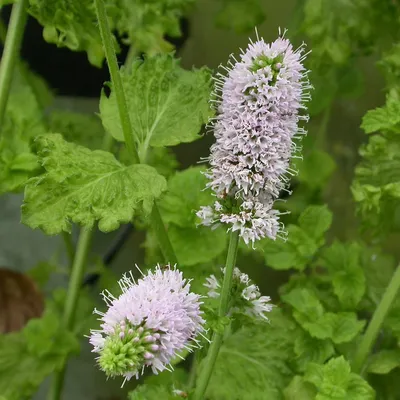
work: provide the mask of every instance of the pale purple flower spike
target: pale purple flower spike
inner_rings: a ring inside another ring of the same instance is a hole
[[[217,141],[212,147],[209,159],[211,167],[205,174],[210,181],[207,186],[215,192],[217,200],[213,206],[203,207],[197,214],[205,226],[213,226],[223,223],[231,225],[233,231],[239,230],[245,243],[254,242],[265,237],[275,239],[282,230],[278,212],[272,208],[281,190],[285,190],[290,177],[298,172],[290,168],[290,157],[296,157],[299,148],[292,140],[306,135],[306,131],[298,126],[299,121],[308,121],[308,116],[299,114],[300,109],[306,109],[304,102],[311,98],[308,91],[311,87],[307,77],[308,72],[303,65],[304,57],[304,44],[295,51],[284,34],[271,44],[266,43],[258,37],[255,43],[251,42],[238,61],[232,56],[230,68],[222,67],[227,71],[227,75],[219,73],[215,79],[215,103],[218,116],[210,123]]]
[[[150,367],[154,373],[172,368],[169,361],[185,348],[190,351],[199,346],[196,336],[204,332],[202,313],[200,309],[201,301],[201,296],[190,292],[190,282],[183,278],[182,273],[174,267],[167,266],[161,268],[158,264],[154,272],[149,272],[136,282],[131,274],[124,277],[118,282],[123,292],[117,299],[107,291],[102,294],[109,309],[104,313],[94,310],[100,316],[101,330],[91,330],[90,342],[94,347],[93,351],[100,354],[98,360],[101,368],[110,376],[123,375],[127,381],[133,376],[139,377],[146,367]]]

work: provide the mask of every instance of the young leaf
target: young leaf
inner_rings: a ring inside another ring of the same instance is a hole
[[[135,61],[130,70],[125,69],[121,71],[134,137],[138,145],[140,154],[143,160],[149,146],[159,147],[176,145],[182,142],[190,142],[199,138],[198,134],[202,125],[207,122],[208,118],[211,114],[210,107],[208,102],[211,90],[211,78],[209,70],[205,69],[186,71],[178,65],[179,61],[171,55],[160,55],[152,57],[148,57],[143,61],[139,60]],[[124,141],[123,134],[117,110],[116,96],[113,90],[108,98],[103,91],[100,101],[100,108],[102,121],[105,128],[116,140]]]
[[[359,375],[352,373],[348,362],[342,356],[330,360],[327,364],[323,365],[312,363],[309,364],[304,379],[308,382],[312,383],[317,389],[318,393],[314,400],[375,400],[375,395],[374,390]]]
[[[113,10],[113,18],[120,36],[133,46],[137,53],[143,52],[147,54],[152,54],[171,51],[174,46],[165,40],[165,35],[172,37],[178,37],[181,35],[180,20],[191,8],[195,2],[194,0],[154,0],[150,1],[144,0],[121,0],[117,2],[118,7]]]
[[[90,0],[83,0],[78,2],[74,2],[63,0],[31,0],[29,10],[30,14],[37,19],[39,23],[43,26],[43,37],[47,42],[56,44],[58,46],[64,46],[74,51],[85,51],[87,52],[90,63],[100,68],[104,57],[104,55],[100,33],[97,24],[97,17],[95,12],[94,3]],[[111,7],[116,6],[111,3]]]
[[[277,400],[282,398],[281,393],[290,381],[292,373],[288,363],[294,358],[292,345],[296,332],[295,324],[289,319],[283,316],[280,311],[276,309],[270,315],[271,324],[267,326],[244,326],[226,339],[221,349],[208,387],[207,398],[222,400],[235,399],[247,400],[260,399]]]
[[[91,228],[97,220],[101,231],[107,232],[117,229],[121,223],[130,222],[139,206],[146,213],[150,213],[154,199],[158,198],[166,188],[166,180],[152,168],[146,165],[137,165],[125,166],[118,162],[111,153],[98,150],[92,151],[86,148],[64,141],[61,135],[56,134],[41,135],[36,141],[40,161],[46,171],[43,175],[31,179],[26,186],[24,204],[22,208],[22,222],[33,228],[39,228],[48,234],[57,234],[63,231],[71,231],[71,221]]]
[[[332,278],[332,283],[334,291],[344,309],[352,310],[356,308],[363,296],[366,288],[364,272],[360,264],[360,246],[355,243],[343,244],[339,242],[335,241],[331,247],[324,249],[322,256],[322,263],[328,270]]]
[[[362,122],[361,127],[367,134],[379,131],[394,131],[400,133],[400,101],[398,93],[394,90],[393,90],[388,93],[385,106],[368,111],[366,115],[363,118]]]

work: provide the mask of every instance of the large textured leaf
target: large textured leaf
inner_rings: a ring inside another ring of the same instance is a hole
[[[145,213],[149,213],[155,198],[159,197],[166,188],[166,180],[151,167],[144,165],[137,165],[125,166],[118,162],[111,153],[100,151],[91,151],[86,148],[64,141],[60,134],[47,134],[39,137],[36,141],[40,161],[46,171],[43,175],[31,179],[26,186],[24,203],[22,213],[22,222],[33,228],[39,228],[48,234],[56,234],[62,231],[71,231],[71,221],[90,228],[98,220],[100,230],[107,232],[117,229],[121,223],[125,223],[131,220],[136,210],[142,206]]]
[[[182,69],[171,55],[161,55],[153,57],[148,57],[143,61],[137,60],[130,70],[122,70],[122,78],[135,140],[138,144],[140,156],[144,159],[149,145],[158,147],[176,145],[182,142],[190,142],[199,138],[198,134],[202,125],[207,121],[211,111],[208,102],[211,90],[210,72],[206,69],[187,71]],[[124,140],[118,112],[115,94],[112,90],[109,98],[102,92],[100,103],[101,116],[105,129],[118,140]]]
[[[292,321],[283,316],[278,309],[270,314],[271,325],[250,326],[244,327],[226,339],[220,351],[207,393],[211,399],[226,400],[250,400],[259,399],[278,400],[283,399],[282,391],[289,382],[292,376],[292,372],[288,365],[294,357],[293,350],[293,341],[296,334],[296,328]]]

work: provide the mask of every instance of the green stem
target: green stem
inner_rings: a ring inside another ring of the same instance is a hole
[[[3,52],[0,67],[0,127],[2,126],[8,98],[10,92],[12,80],[12,75],[15,68],[17,59],[20,49],[27,17],[27,13],[26,9],[28,0],[18,0],[13,6]]]
[[[237,231],[231,233],[230,240],[225,267],[225,271],[223,283],[221,291],[218,316],[221,318],[225,317],[228,311],[228,307],[231,295],[232,279],[234,268],[235,266],[239,240],[239,232]],[[224,333],[220,333],[214,332],[209,350],[206,358],[204,362],[205,364],[200,373],[194,395],[193,400],[202,400],[204,396],[216,362],[221,345],[223,341]]]
[[[97,13],[100,31],[102,39],[114,91],[116,96],[120,119],[126,145],[134,163],[141,163],[133,138],[132,127],[127,106],[125,94],[117,61],[113,38],[108,21],[105,6],[103,0],[95,0],[95,5]],[[157,204],[154,203],[152,214],[152,220],[153,228],[156,234],[158,242],[166,262],[173,263],[177,263],[177,258],[170,241],[160,214]]]
[[[83,228],[80,233],[76,251],[72,267],[71,275],[65,303],[62,323],[65,330],[70,331],[73,329],[75,313],[79,296],[79,290],[80,290],[87,260],[87,256],[90,243],[92,236],[92,231],[87,228]],[[49,400],[58,400],[61,394],[64,380],[65,366],[55,375],[49,395]]]
[[[74,245],[72,241],[72,237],[71,234],[63,231],[62,234],[63,239],[65,246],[69,263],[69,267],[71,268],[73,264],[75,254],[75,250]]]
[[[95,0],[95,4],[99,25],[100,32],[111,78],[115,95],[116,95],[117,105],[123,133],[126,145],[134,163],[139,163],[139,157],[134,142],[132,128],[126,101],[126,98],[118,65],[115,49],[113,36],[109,25],[105,7],[103,0]]]
[[[352,370],[356,373],[360,373],[376,339],[381,328],[383,322],[400,288],[400,264],[392,277],[392,278],[379,304],[374,313],[366,331],[358,347],[352,362]]]

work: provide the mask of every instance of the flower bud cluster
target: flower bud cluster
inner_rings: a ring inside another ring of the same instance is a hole
[[[217,141],[211,148],[209,160],[211,167],[205,174],[210,181],[207,186],[213,190],[217,198],[213,206],[202,207],[197,214],[202,220],[204,225],[212,226],[220,224],[228,224],[233,231],[238,230],[246,243],[253,242],[265,237],[274,239],[282,229],[279,219],[279,213],[271,208],[281,191],[286,190],[289,178],[297,173],[290,166],[290,159],[295,156],[299,149],[294,140],[301,137],[307,132],[298,126],[299,122],[308,120],[308,115],[300,115],[300,110],[305,108],[304,104],[310,97],[308,91],[311,87],[307,77],[307,72],[302,63],[304,59],[304,45],[294,51],[290,41],[281,36],[274,42],[268,45],[262,38],[250,44],[238,61],[233,57],[226,75],[219,73],[216,78],[215,102],[218,116],[210,123]]]

